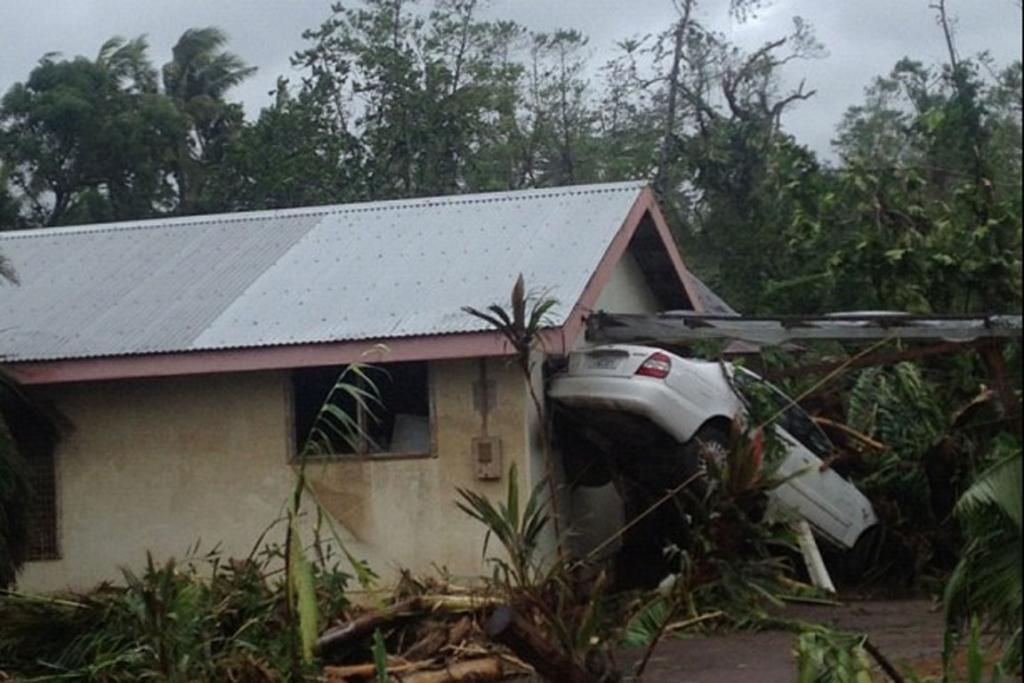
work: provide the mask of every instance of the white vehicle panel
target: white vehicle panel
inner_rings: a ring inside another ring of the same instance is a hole
[[[716,416],[731,419],[746,411],[725,373],[734,373],[731,365],[684,359],[656,348],[633,345],[605,345],[570,354],[569,371],[552,381],[549,394],[552,399],[570,406],[617,410],[645,417],[681,443],[688,442],[703,424]],[[789,447],[777,473],[786,481],[770,492],[770,509],[776,517],[795,512],[806,519],[820,534],[845,547],[852,547],[862,532],[877,522],[871,503],[854,485],[823,464],[822,460],[798,439],[777,425],[775,430]],[[635,373],[653,353],[668,354],[672,368],[664,378],[644,377]],[[744,370],[744,376],[759,381],[756,375]]]

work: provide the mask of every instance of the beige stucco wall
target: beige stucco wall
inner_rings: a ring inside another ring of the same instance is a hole
[[[435,362],[431,367],[431,381],[435,411],[435,440],[438,457],[429,459],[338,461],[311,465],[309,470],[318,499],[351,535],[352,546],[369,558],[379,573],[404,568],[431,573],[435,564],[458,576],[480,576],[485,570],[480,557],[486,529],[456,508],[457,487],[471,488],[494,499],[504,499],[507,480],[477,481],[472,450],[472,437],[482,436],[483,420],[474,399],[474,385],[481,379],[479,359]],[[494,383],[493,406],[489,409],[487,434],[501,439],[504,473],[515,460],[518,465],[521,488],[528,492],[528,481],[537,476],[526,456],[526,422],[527,396],[519,369],[503,359],[487,360],[487,380]]]
[[[279,371],[63,385],[40,389],[76,427],[57,449],[60,560],[29,563],[19,579],[19,587],[31,591],[87,586],[118,577],[117,566],[140,567],[149,549],[158,561],[182,555],[199,540],[203,551],[219,544],[227,556],[245,556],[267,526],[281,517],[294,483],[288,373]],[[481,482],[475,477],[471,443],[482,431],[482,417],[474,400],[474,385],[480,378],[479,359],[431,363],[435,456],[430,458],[320,461],[307,469],[318,500],[335,521],[349,549],[387,579],[402,567],[425,573],[440,565],[457,575],[478,575],[484,571],[480,555],[485,530],[455,507],[458,487],[471,487],[494,498],[502,498],[507,481]],[[503,359],[487,360],[487,374],[496,391],[488,419],[489,435],[501,438],[505,472],[514,459],[518,461],[523,495],[548,472],[537,437],[537,419],[518,368]],[[621,504],[611,486],[598,489],[579,489],[562,501],[563,525],[581,551],[604,539],[621,524]],[[658,306],[635,260],[627,253],[600,294],[596,308],[620,312],[654,312]],[[282,542],[284,529],[279,524],[267,540]],[[555,551],[550,538],[544,548]],[[539,372],[533,380],[540,390]]]
[[[644,274],[633,255],[628,250],[616,265],[609,280],[599,295],[594,309],[620,313],[654,313],[660,310],[656,297],[647,284]]]
[[[141,566],[149,549],[157,558],[182,557],[197,540],[205,550],[219,543],[228,556],[246,555],[263,530],[281,515],[293,485],[288,374],[282,371],[67,385],[42,390],[75,426],[57,451],[61,560],[29,563],[17,582],[23,590],[43,590],[88,586],[105,579],[118,578],[118,565]],[[470,440],[481,432],[481,416],[473,402],[473,385],[479,378],[479,360],[432,363],[431,382],[434,402],[436,457],[400,460],[335,461],[310,464],[308,471],[320,502],[334,517],[351,550],[386,578],[399,567],[428,572],[434,562],[458,574],[480,574],[483,528],[455,508],[456,487],[472,487],[497,498],[506,482],[477,482],[473,466]],[[502,438],[505,466],[525,452],[525,391],[516,370],[502,360],[489,360],[487,373],[496,386],[496,403],[489,416],[489,434]],[[283,527],[277,526],[268,540],[283,541]],[[527,459],[522,459],[522,480],[532,477]]]

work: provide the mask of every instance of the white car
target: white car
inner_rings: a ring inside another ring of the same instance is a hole
[[[768,508],[778,513],[787,511],[803,516],[817,533],[845,549],[851,549],[866,531],[878,523],[871,503],[853,484],[822,463],[835,447],[812,419],[789,398],[750,371],[727,364],[690,360],[653,347],[619,344],[599,346],[570,354],[568,370],[552,379],[548,394],[556,402],[569,407],[593,443],[614,444],[619,464],[638,471],[650,467],[667,487],[673,470],[678,473],[673,481],[695,470],[695,449],[684,447],[695,439],[701,444],[725,444],[732,419],[745,412],[745,401],[734,389],[761,382],[782,412],[774,427],[788,450],[777,471],[785,482],[770,491]],[[621,449],[630,444],[637,445],[625,455],[640,462],[623,462]]]

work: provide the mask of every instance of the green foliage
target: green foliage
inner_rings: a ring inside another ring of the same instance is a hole
[[[12,86],[0,101],[0,178],[0,217],[3,227],[30,227],[153,217],[171,211],[186,212],[202,206],[204,166],[221,162],[225,145],[242,120],[241,106],[224,102],[225,92],[253,72],[235,56],[218,50],[225,40],[220,30],[209,28],[187,30],[174,49],[174,60],[163,69],[164,92],[159,91],[157,74],[148,57],[148,45],[143,37],[127,41],[116,36],[103,44],[95,58],[59,59],[55,53],[44,55],[25,81]]]
[[[550,325],[550,313],[557,305],[557,300],[547,297],[542,294],[527,292],[522,274],[520,274],[513,287],[510,298],[510,307],[506,309],[498,304],[493,304],[483,311],[470,307],[464,307],[463,311],[487,323],[503,336],[514,351],[524,371],[528,374],[531,361],[531,354],[540,341],[539,334],[543,328]]]
[[[269,545],[251,558],[224,561],[217,550],[180,565],[171,559],[160,566],[150,556],[141,575],[124,569],[124,587],[104,585],[89,593],[46,596],[0,593],[0,669],[17,676],[107,682],[153,679],[168,681],[277,681],[291,670],[291,631],[285,617],[288,588],[272,568],[283,560],[281,549]],[[343,591],[350,577],[332,565],[316,565],[311,573],[317,608],[332,616],[346,605]]]
[[[373,635],[373,640],[372,651],[375,669],[375,679],[376,683],[390,683],[390,678],[387,672],[387,654],[386,647],[383,636],[379,629],[375,629]]]
[[[319,612],[316,600],[313,569],[302,547],[297,515],[293,514],[289,520],[289,544],[287,558],[288,589],[290,604],[297,616],[299,641],[302,661],[307,666],[313,662],[314,646],[319,633]]]
[[[169,102],[156,91],[155,74],[145,55],[147,46],[143,38],[130,41],[114,38],[105,44],[94,61],[82,57],[60,61],[53,55],[44,56],[25,82],[15,84],[0,101],[0,158],[9,175],[9,183],[28,213],[26,220],[35,224],[61,224],[149,216],[168,201],[171,190],[163,167],[167,149],[184,132],[180,118]]]
[[[657,639],[663,630],[665,623],[672,618],[674,611],[673,606],[668,598],[658,595],[631,615],[626,623],[622,640],[623,644],[630,647],[640,647],[647,646]]]
[[[0,160],[0,231],[15,229],[22,225],[20,201],[11,192],[9,174]],[[7,259],[0,253],[0,280],[14,281],[17,277],[12,277],[13,272]]]
[[[967,683],[983,683],[985,679],[985,653],[981,641],[981,624],[979,618],[975,617],[971,619],[970,633],[967,650]],[[1003,678],[1003,668],[1000,663],[995,663],[992,668],[991,675],[987,680],[991,683],[999,683]],[[1017,668],[1018,674],[1020,669],[1018,661]]]
[[[464,312],[485,322],[501,335],[513,351],[541,427],[539,434],[546,472],[546,483],[549,491],[548,502],[559,500],[555,485],[554,455],[551,446],[551,421],[535,381],[535,351],[543,349],[542,329],[551,325],[550,313],[557,305],[557,300],[546,296],[543,292],[527,292],[523,276],[520,272],[511,291],[508,310],[497,303],[490,305],[485,312],[471,307],[462,307]],[[557,513],[550,518],[562,561],[566,561],[566,550],[559,517]]]
[[[335,383],[329,391],[317,413],[299,455],[303,460],[310,457],[332,455],[348,452],[360,452],[362,443],[372,441],[365,424],[360,422],[358,414],[366,415],[369,420],[376,420],[378,411],[382,406],[378,387],[370,375],[376,368],[359,364],[349,364],[339,375]]]
[[[980,474],[958,501],[956,511],[968,540],[962,552],[961,558],[947,584],[944,598],[948,628],[955,628],[970,618],[981,616],[1005,646],[1004,665],[1010,670],[1020,670],[1022,663],[1022,620],[1024,616],[1024,588],[1020,552],[1024,538],[1022,534],[1022,493],[1024,486],[1021,441],[1006,436],[996,443],[992,457],[993,464]]]
[[[162,94],[142,40],[110,40],[96,60],[45,57],[27,80],[6,94],[0,115],[0,226],[16,227],[192,212],[268,208],[652,177],[696,271],[741,311],[798,313],[837,309],[903,309],[918,312],[1013,311],[1021,306],[1021,62],[998,66],[983,54],[945,67],[928,66],[907,57],[873,84],[839,124],[835,143],[841,162],[828,167],[784,130],[784,116],[814,92],[782,87],[781,66],[823,54],[810,26],[798,18],[788,35],[746,52],[697,20],[698,11],[651,37],[624,39],[595,84],[586,78],[588,37],[570,28],[540,35],[509,21],[483,19],[477,0],[372,0],[356,7],[335,5],[323,24],[303,33],[308,45],[292,58],[300,80],[279,79],[273,102],[249,123],[225,94],[253,71],[224,48],[225,34],[211,27],[184,32],[162,72]],[[766,4],[756,0],[731,4],[740,18]]]
[[[837,632],[824,628],[817,628],[798,634],[796,645],[799,683],[868,683],[872,681],[870,664],[864,645],[865,637]]]
[[[542,533],[550,520],[543,497],[544,482],[537,484],[521,508],[518,471],[514,463],[510,467],[507,478],[508,482],[505,502],[494,503],[480,494],[464,488],[456,488],[461,500],[457,502],[458,508],[488,528],[482,550],[483,556],[495,566],[495,579],[502,585],[517,588],[525,588],[535,585],[540,577],[542,558],[538,558],[536,554]],[[489,541],[492,536],[500,543],[508,559],[487,556]]]
[[[851,427],[876,439],[888,447],[885,451],[871,454],[870,469],[856,480],[862,490],[883,510],[889,510],[888,530],[916,537],[924,530],[934,528],[938,521],[932,511],[930,483],[924,459],[946,431],[947,421],[939,401],[937,389],[924,377],[921,366],[911,363],[900,363],[890,367],[870,368],[859,373],[846,394],[846,420]],[[918,558],[919,564],[928,560],[927,555]]]
[[[357,417],[333,401],[340,395],[352,396],[356,410],[368,407],[370,402],[380,403],[379,393],[367,375],[367,368],[359,363],[344,368],[319,409],[305,443],[301,451],[290,503],[287,509],[287,522],[285,562],[286,609],[290,634],[291,671],[294,678],[299,679],[314,660],[314,648],[320,628],[321,615],[316,596],[315,573],[302,542],[301,521],[305,513],[303,500],[308,488],[306,470],[311,455],[338,453],[339,436],[345,444],[354,446],[367,436]],[[327,521],[337,547],[356,573],[356,577],[364,588],[369,587],[375,577],[370,569],[350,553],[329,516],[322,509],[314,496],[313,505],[317,515],[316,534],[316,550],[323,563],[319,532],[322,521]]]
[[[360,152],[353,136],[330,121],[322,105],[312,94],[304,93],[297,97],[289,96],[287,80],[281,78],[278,84],[276,103],[262,110],[257,120],[244,125],[226,142],[222,163],[211,165],[209,178],[210,194],[221,197],[222,210],[268,209],[327,204],[357,200],[365,196],[365,184],[360,172]]]
[[[839,308],[890,309],[940,313],[1019,310],[1021,303],[1020,255],[1021,249],[1021,126],[1018,105],[1009,103],[1019,89],[1019,61],[999,73],[984,55],[938,70],[907,58],[898,62],[889,76],[877,79],[867,93],[867,103],[849,109],[841,124],[836,144],[844,163],[827,177],[815,214],[808,216],[808,237],[818,233],[816,267],[823,275],[816,288]]]
[[[1006,436],[996,446],[995,462],[973,482],[971,486],[961,497],[957,505],[957,514],[967,518],[976,515],[991,506],[1007,518],[1019,532],[1022,527],[1022,512],[1021,493],[1024,488],[1022,484],[1021,449],[1019,441],[1015,442],[1011,437]]]
[[[224,98],[228,91],[254,73],[256,67],[248,67],[240,57],[220,49],[226,44],[227,36],[218,28],[186,29],[172,49],[172,60],[162,67],[162,78],[165,96],[171,101],[181,117],[185,130],[168,153],[171,157],[170,172],[173,177],[177,198],[176,213],[195,213],[199,211],[222,208],[222,200],[208,189],[210,166],[222,163],[228,145],[242,124],[241,105],[226,102]]]

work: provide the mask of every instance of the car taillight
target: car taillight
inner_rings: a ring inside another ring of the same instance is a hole
[[[637,370],[634,375],[663,379],[668,375],[671,369],[671,359],[666,353],[657,352],[649,356]]]

